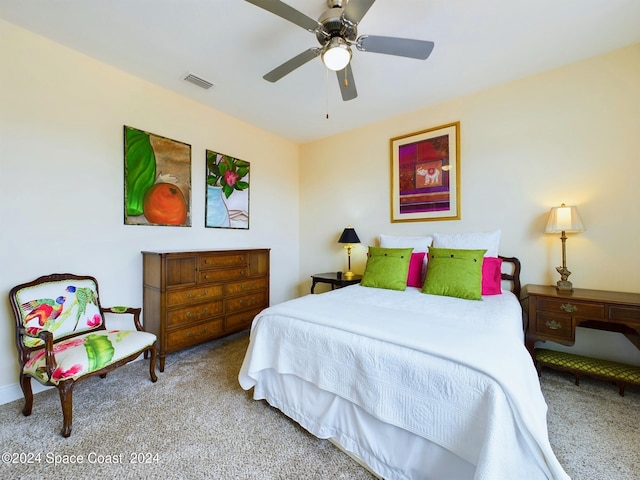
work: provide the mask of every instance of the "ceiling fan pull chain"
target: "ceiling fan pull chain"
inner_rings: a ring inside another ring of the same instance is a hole
[[[326,107],[326,118],[328,121],[329,117],[329,69],[325,69],[326,74],[325,77],[325,87]]]

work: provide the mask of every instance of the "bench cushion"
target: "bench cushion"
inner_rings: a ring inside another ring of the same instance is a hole
[[[558,367],[579,374],[590,375],[614,380],[620,382],[636,384],[640,384],[640,367],[607,360],[588,357],[570,353],[557,351],[546,349],[536,349],[536,359],[540,364],[552,367]]]
[[[156,339],[155,335],[147,332],[132,330],[101,330],[61,341],[54,345],[54,353],[57,365],[50,379],[46,372],[46,364],[44,349],[33,352],[30,359],[24,365],[24,373],[36,377],[44,382],[49,381],[54,385],[64,380],[78,378],[117,362],[152,345]]]

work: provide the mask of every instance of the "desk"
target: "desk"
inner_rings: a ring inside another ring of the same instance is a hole
[[[571,291],[560,291],[554,286],[527,285],[525,300],[528,304],[528,322],[525,340],[527,348],[535,362],[534,345],[536,341],[551,341],[570,346],[575,344],[575,331],[577,326],[622,333],[640,350],[640,294],[586,289],[575,289]]]
[[[330,284],[332,290],[354,284],[361,283],[362,275],[354,274],[347,279],[341,272],[330,272],[326,273],[322,273],[311,275],[312,281],[311,292],[313,295],[316,283],[323,283]]]

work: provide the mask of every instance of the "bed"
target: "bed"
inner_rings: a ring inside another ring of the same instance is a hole
[[[309,295],[267,308],[253,320],[248,348],[238,379],[245,390],[253,389],[253,398],[263,399],[319,438],[329,439],[376,475],[386,479],[558,479],[569,478],[555,457],[548,440],[545,403],[535,369],[523,341],[522,313],[518,297],[506,289],[498,294],[482,296],[481,301],[424,293],[423,289],[412,285],[400,290],[355,285],[317,295]],[[515,276],[506,275],[519,290],[518,260],[499,258],[517,265]]]

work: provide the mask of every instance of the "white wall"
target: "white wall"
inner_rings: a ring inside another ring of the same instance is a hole
[[[579,206],[588,231],[568,239],[568,262],[574,286],[640,292],[639,218],[640,134],[640,45],[635,46],[306,145],[296,145],[27,32],[0,20],[0,179],[1,263],[0,290],[7,292],[14,285],[46,273],[68,271],[97,275],[104,304],[142,305],[140,250],[245,247],[271,247],[271,304],[309,292],[311,273],[345,269],[346,255],[336,240],[347,223],[354,226],[364,244],[354,250],[354,271],[363,271],[367,244],[374,244],[378,233],[407,234],[502,229],[502,253],[522,259],[524,283],[554,284],[558,276],[553,268],[560,263],[560,242],[557,236],[542,234],[548,209],[563,202]],[[461,121],[461,221],[389,223],[389,138],[453,121]],[[122,126],[126,124],[192,145],[192,228],[124,226]],[[204,229],[204,152],[208,147],[251,161],[251,230]],[[6,299],[0,310],[0,402],[19,397],[12,316]],[[601,332],[581,332],[576,347],[640,365],[640,354],[620,335]]]
[[[563,203],[578,205],[588,231],[567,240],[567,261],[574,287],[640,292],[640,107],[640,44],[418,111],[306,145],[301,148],[300,186],[301,234],[301,294],[308,292],[311,273],[346,269],[346,255],[337,240],[344,226],[353,225],[363,244],[354,249],[352,265],[354,272],[363,272],[367,245],[375,244],[378,234],[419,235],[435,232],[462,232],[502,229],[501,254],[521,258],[523,284],[555,284],[559,277],[554,267],[561,264],[561,244],[558,235],[543,234],[549,208]],[[461,221],[390,223],[390,138],[455,121],[461,121]],[[576,350],[640,365],[640,353],[620,334],[579,329]]]
[[[298,146],[16,27],[0,20],[0,170],[1,258],[0,291],[6,292],[0,311],[0,402],[20,398],[13,321],[6,295],[12,286],[55,271],[95,275],[99,280],[103,305],[142,305],[142,250],[208,249],[238,247],[271,247],[271,303],[277,303],[296,296],[299,265]],[[123,225],[123,125],[128,125],[192,145],[191,228]],[[223,152],[251,162],[250,189],[250,230],[236,230],[204,228],[206,148]]]

